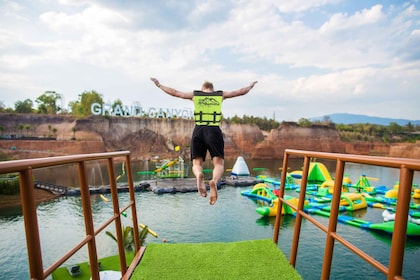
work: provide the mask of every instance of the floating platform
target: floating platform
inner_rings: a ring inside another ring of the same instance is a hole
[[[178,193],[197,192],[196,178],[185,178],[183,179],[173,179],[157,180],[149,182],[150,185],[144,190],[151,191],[157,194],[172,193]],[[223,182],[220,182],[217,186],[218,189],[222,188]],[[206,186],[208,192],[211,189],[207,183]]]
[[[259,178],[244,176],[246,177],[242,177],[228,178],[223,180],[223,183],[226,185],[238,187],[245,186],[251,186],[255,185],[259,183],[263,183],[264,181],[261,179],[257,179]]]
[[[89,190],[90,194],[106,194],[111,193],[110,187],[108,186],[103,186],[99,187],[89,187]],[[144,182],[134,186],[134,191],[136,192],[143,191],[148,190],[146,189],[150,187],[150,185],[148,182]],[[78,188],[68,188],[66,193],[63,195],[70,196],[80,196],[80,189]],[[118,186],[116,190],[120,193],[126,192],[130,191],[128,185],[124,185],[122,186]]]
[[[134,191],[137,192],[145,191],[149,191],[153,192],[157,194],[172,193],[178,193],[197,192],[196,178],[173,178],[175,179],[153,180],[145,181],[141,182],[134,186]],[[73,188],[61,186],[57,186],[47,183],[38,181],[34,184],[36,188],[43,189],[65,196],[80,196],[81,193],[79,188]],[[109,194],[111,191],[109,186],[90,186],[89,189],[90,194]],[[117,187],[118,193],[128,192],[129,190],[128,185],[122,185]],[[219,189],[225,184],[224,180],[218,183],[217,188]],[[256,183],[250,182],[246,185],[252,185]],[[209,192],[210,188],[207,183],[206,187]]]

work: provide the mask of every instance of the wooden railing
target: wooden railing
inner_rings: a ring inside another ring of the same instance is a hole
[[[30,279],[44,279],[87,244],[92,279],[99,279],[99,269],[95,237],[111,223],[115,223],[122,279],[128,279],[138,262],[144,249],[140,248],[134,188],[129,151],[76,155],[0,162],[0,174],[19,172],[21,200],[26,234]],[[274,243],[278,243],[282,204],[284,203],[296,210],[296,220],[289,263],[295,267],[302,219],[304,218],[326,233],[326,242],[321,279],[329,279],[333,255],[334,243],[338,241],[354,253],[386,275],[388,279],[401,279],[411,190],[415,170],[420,172],[420,160],[409,159],[365,156],[293,150],[285,150],[282,170],[287,170],[288,161],[291,156],[304,158],[301,187],[299,202],[297,208],[284,200],[284,188],[280,188],[280,200],[278,206],[273,239]],[[385,266],[336,233],[338,212],[345,166],[346,162],[395,168],[400,169],[398,200],[396,211],[395,226],[391,245],[389,267]],[[77,164],[77,170],[80,186],[86,233],[85,238],[78,244],[44,271],[41,250],[38,221],[34,196],[34,186],[32,170],[35,169],[62,165]],[[303,211],[309,165],[312,158],[335,160],[336,164],[335,180],[328,228]],[[114,214],[95,230],[93,223],[87,174],[86,169],[86,161],[107,160],[108,171]],[[121,214],[129,209],[131,210],[135,241],[135,248],[136,254],[130,266],[127,269],[122,234]],[[118,193],[114,168],[114,158],[121,158],[125,160],[129,190],[130,202],[121,209],[118,202]],[[282,172],[281,186],[285,186],[287,172]]]
[[[87,244],[88,250],[89,260],[92,279],[99,279],[99,269],[97,251],[95,237],[111,223],[115,223],[121,273],[123,279],[128,279],[139,259],[143,250],[140,247],[134,188],[131,167],[130,156],[130,152],[126,151],[117,152],[88,154],[32,159],[0,162],[0,174],[12,173],[19,172],[21,202],[25,228],[27,245],[30,279],[45,279],[51,274],[73,255]],[[32,172],[33,169],[64,165],[77,164],[77,173],[79,179],[86,234],[83,240],[44,271],[41,250],[38,221],[34,196],[34,184]],[[107,160],[107,164],[113,208],[113,216],[106,221],[96,229],[94,228],[90,200],[90,196],[86,166],[87,161]],[[136,254],[130,266],[127,269],[123,240],[121,214],[128,210],[131,210]],[[122,158],[126,165],[130,201],[127,205],[120,208],[118,201],[118,193],[114,168],[114,158]]]
[[[277,245],[279,235],[282,204],[285,203],[296,211],[296,219],[289,261],[291,265],[295,267],[297,255],[302,218],[304,218],[326,233],[326,240],[321,279],[330,279],[330,274],[335,240],[339,242],[355,254],[387,276],[387,280],[396,279],[402,279],[402,273],[404,253],[409,207],[414,174],[415,171],[420,171],[420,160],[400,158],[380,157],[354,155],[294,150],[287,149],[284,153],[284,157],[282,170],[287,170],[288,165],[288,161],[291,156],[304,158],[300,193],[297,207],[288,202],[284,198],[284,187],[280,187],[280,196],[274,230],[273,240]],[[344,173],[345,163],[353,163],[400,169],[399,187],[394,228],[391,245],[389,262],[389,266],[384,265],[341,236],[336,232],[338,217],[340,199]],[[336,165],[334,185],[330,216],[327,228],[304,211],[304,205],[310,162],[312,158],[332,160],[336,161]],[[287,173],[282,171],[281,186],[285,186]]]

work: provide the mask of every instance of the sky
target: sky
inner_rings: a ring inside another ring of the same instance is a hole
[[[247,95],[223,101],[224,116],[249,116],[273,118],[278,121],[292,121],[338,113],[362,114],[371,116],[420,120],[420,0],[396,1],[347,0],[206,0],[131,0],[0,0],[0,105],[13,108],[16,101],[35,100],[47,91],[54,91],[62,95],[62,106],[67,109],[69,102],[76,101],[83,92],[94,90],[102,95],[105,102],[111,104],[120,99],[124,105],[161,108],[192,109],[192,101],[176,98],[165,94],[150,81],[150,77],[155,77],[164,85],[183,91],[199,90],[203,81],[212,81],[216,90],[234,90],[247,86],[253,81],[259,81]]]

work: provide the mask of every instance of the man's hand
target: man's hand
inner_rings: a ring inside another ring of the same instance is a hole
[[[154,82],[157,87],[160,87],[160,85],[159,81],[155,78],[151,77],[150,79]]]

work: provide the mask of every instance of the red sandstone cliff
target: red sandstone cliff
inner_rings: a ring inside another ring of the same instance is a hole
[[[339,133],[335,129],[325,126],[300,127],[296,124],[292,123],[284,123],[277,129],[272,130],[265,140],[257,144],[251,157],[256,158],[278,158],[282,157],[285,149],[314,150],[312,151],[330,152],[345,153],[345,144],[341,141]]]
[[[134,160],[148,158],[158,155],[164,157],[171,157],[179,154],[173,150],[175,146],[180,146],[183,158],[189,158],[189,146],[191,133],[195,123],[191,120],[175,119],[160,119],[105,117],[94,116],[83,119],[76,119],[72,116],[4,114],[0,114],[0,125],[3,129],[3,134],[10,134],[32,136],[51,136],[53,130],[57,141],[27,140],[0,140],[0,152],[17,159],[69,154],[100,152],[122,150],[130,150]],[[388,145],[380,143],[344,143],[335,129],[327,126],[314,126],[307,128],[300,127],[293,123],[283,123],[278,129],[274,129],[270,132],[264,132],[254,125],[243,125],[222,123],[225,142],[225,153],[227,158],[233,158],[241,155],[256,159],[277,159],[282,157],[285,149],[313,150],[317,151],[400,157],[420,158],[420,144],[400,144]],[[30,128],[19,131],[19,123]],[[75,136],[76,140],[71,140]]]

